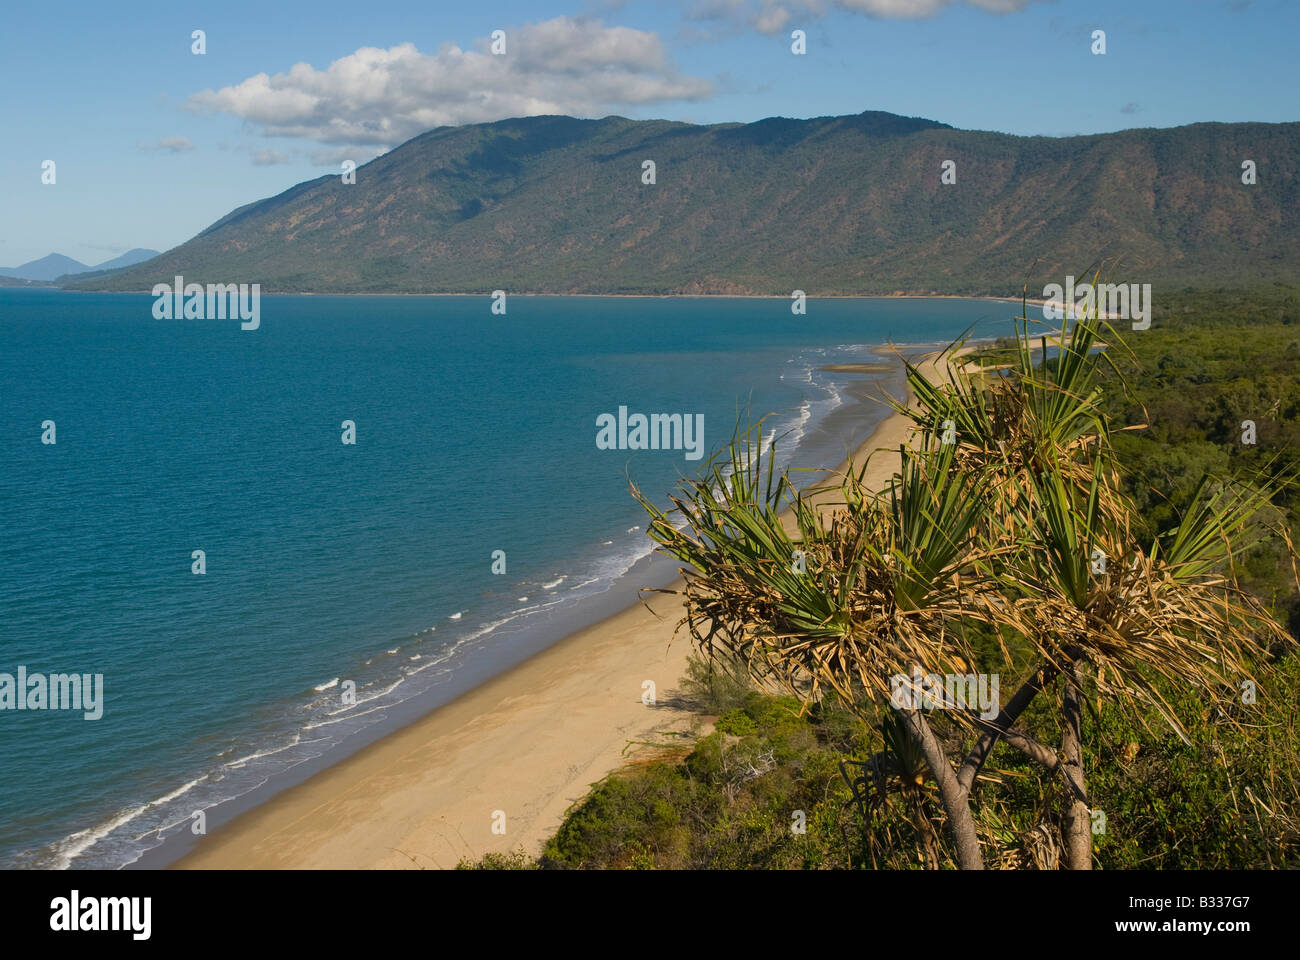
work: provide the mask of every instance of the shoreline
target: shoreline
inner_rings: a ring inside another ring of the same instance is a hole
[[[645,299],[665,300],[680,299],[790,300],[790,294],[732,294],[642,293],[632,294],[531,292],[511,293],[507,291],[508,297],[533,298]],[[996,302],[1021,303],[1023,298],[984,294],[964,295],[942,294],[827,294],[807,293],[808,300],[901,299],[991,301]],[[463,297],[492,299],[492,292],[432,292],[428,293],[384,291],[364,292],[261,291],[264,296],[362,297]],[[153,296],[150,290],[83,290],[44,284],[38,288],[74,294],[131,294]],[[1041,306],[1045,301],[1040,297],[1022,301]]]
[[[682,607],[677,597],[658,593],[568,636],[504,672],[225,822],[166,867],[178,869],[403,868],[451,868],[464,858],[522,850],[534,857],[558,828],[569,808],[587,794],[592,784],[625,765],[635,754],[684,739],[699,716],[679,696],[678,685],[694,647],[685,635],[672,638]],[[910,420],[890,412],[844,462],[815,481],[815,487],[871,454],[866,480],[877,487],[896,470],[897,450],[910,434]],[[642,683],[654,681],[658,704],[642,704]],[[935,353],[927,353],[919,364],[929,377],[935,375]],[[506,834],[492,832],[504,812]],[[680,577],[665,589],[678,589]]]

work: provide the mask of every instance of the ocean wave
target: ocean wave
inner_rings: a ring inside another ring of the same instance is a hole
[[[52,845],[50,851],[54,859],[53,869],[68,869],[76,859],[102,840],[152,809],[182,796],[207,779],[209,775],[205,774],[182,785],[164,796],[122,811],[110,818],[92,827],[74,833]]]
[[[290,742],[281,746],[253,752],[246,756],[230,762],[225,765],[228,769],[240,769],[250,761],[273,755],[300,744],[302,738],[295,734]]]

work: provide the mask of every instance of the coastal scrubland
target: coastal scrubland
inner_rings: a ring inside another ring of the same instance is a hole
[[[1294,545],[1300,526],[1295,478],[1300,437],[1300,289],[1280,285],[1242,290],[1187,290],[1161,299],[1149,331],[1113,330],[1089,400],[1105,424],[1132,542],[1171,545],[1195,525],[1196,505],[1225,496],[1254,506],[1208,531],[1212,538],[1242,546],[1230,556],[1206,547],[1228,603],[1246,603],[1252,618],[1247,626],[1230,616],[1221,629],[1241,642],[1204,659],[1238,657],[1230,676],[1205,676],[1201,662],[1169,669],[1187,650],[1172,647],[1153,660],[1114,651],[1094,657],[1112,670],[1048,671],[1038,695],[1015,718],[1015,735],[1035,744],[1069,744],[1068,727],[1078,724],[1078,766],[1086,772],[1088,866],[1110,869],[1295,868],[1300,862],[1300,663],[1295,643],[1300,617]],[[522,851],[461,863],[473,868],[944,868],[962,865],[949,807],[923,751],[888,701],[850,684],[812,692],[754,678],[755,649],[739,644],[734,650],[702,648],[683,681],[698,714],[694,741],[653,751],[601,781],[567,815],[539,858]],[[1049,869],[1071,864],[1071,816],[1080,800],[1070,775],[1002,739],[987,752],[968,798],[983,867]],[[1044,646],[984,625],[970,625],[962,668],[1022,678],[1043,666]],[[926,719],[939,747],[959,761],[987,731],[953,711],[934,711]],[[973,364],[992,369],[1014,360],[1020,344],[1008,339],[976,352]],[[1034,362],[1046,382],[1062,361]],[[1186,645],[1218,642],[1190,632]],[[1114,670],[1128,671],[1117,691]],[[1034,592],[1021,582],[1018,599]]]

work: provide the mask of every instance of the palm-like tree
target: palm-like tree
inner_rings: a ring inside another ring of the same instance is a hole
[[[1019,750],[1063,781],[1069,797],[1061,824],[1069,867],[1091,866],[1091,828],[1083,758],[1082,709],[1085,683],[1121,705],[1153,704],[1178,731],[1178,720],[1158,693],[1161,678],[1189,685],[1211,698],[1233,692],[1269,641],[1292,641],[1266,610],[1235,585],[1234,561],[1258,533],[1258,518],[1273,489],[1266,483],[1202,486],[1175,530],[1148,543],[1138,540],[1135,507],[1123,491],[1099,384],[1106,357],[1099,333],[1118,343],[1118,333],[1093,317],[1078,320],[1060,336],[1059,356],[1036,363],[1026,319],[1018,326],[1016,359],[1005,376],[988,376],[955,359],[966,340],[956,342],[938,365],[944,376],[933,384],[911,363],[906,368],[915,404],[895,403],[916,425],[914,441],[900,450],[900,469],[882,491],[866,490],[864,468],[841,477],[832,509],[818,503],[825,490],[797,492],[752,431],[740,436],[662,511],[633,488],[650,517],[649,535],[684,566],[686,616],[681,623],[706,655],[735,657],[760,681],[776,680],[807,700],[829,687],[867,716],[886,703],[936,783],[959,867],[983,867],[971,800],[983,764],[999,741]],[[957,764],[916,704],[890,702],[892,679],[912,673],[967,674],[974,634],[1018,638],[1034,655],[1024,681],[992,720],[956,703],[946,714],[970,731],[974,745]],[[1054,749],[1015,727],[1025,708],[1043,693],[1056,696],[1062,736]]]
[[[633,489],[652,519],[647,533],[685,566],[685,626],[707,657],[739,660],[760,683],[775,679],[800,696],[813,700],[826,687],[858,707],[891,698],[891,678],[913,670],[958,672],[975,659],[963,625],[1004,621],[1004,605],[992,601],[996,580],[968,571],[982,555],[975,531],[984,500],[977,475],[954,468],[951,446],[930,454],[903,448],[901,473],[880,496],[864,489],[859,474],[843,478],[844,507],[827,518],[807,496],[795,493],[784,475],[773,483],[771,457],[766,457],[766,483],[760,458],[761,436],[732,443],[725,460],[712,460],[701,478],[686,482],[686,495],[673,498],[674,510],[686,521],[681,525]],[[970,807],[940,744],[920,709],[897,709],[899,719],[935,779],[962,867],[980,867],[978,842]],[[781,506],[792,506],[794,532],[782,522]]]

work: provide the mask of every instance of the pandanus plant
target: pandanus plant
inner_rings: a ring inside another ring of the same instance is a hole
[[[984,547],[976,532],[985,499],[978,475],[955,468],[951,445],[924,452],[902,447],[900,473],[881,495],[866,489],[859,473],[843,478],[843,507],[826,513],[811,496],[795,493],[786,475],[774,480],[771,455],[760,457],[761,437],[749,432],[732,443],[726,456],[711,460],[699,478],[686,481],[684,494],[672,498],[673,509],[664,512],[633,488],[650,517],[649,535],[684,566],[685,626],[706,657],[741,662],[759,683],[775,680],[809,701],[830,687],[848,704],[866,708],[866,700],[889,701],[894,678],[915,668],[963,672],[975,656],[968,642],[968,623],[1005,621],[1005,605],[996,601],[997,580],[977,571]],[[978,840],[970,808],[940,743],[920,709],[897,707],[898,718],[935,779],[962,866],[980,866]],[[783,520],[781,506],[789,504],[790,520]]]
[[[1137,511],[1122,487],[1098,380],[1108,355],[1099,348],[1102,329],[1114,350],[1119,334],[1095,317],[1079,319],[1060,335],[1058,356],[1049,359],[1046,340],[1037,363],[1027,320],[1018,323],[1016,358],[1004,375],[989,377],[958,360],[965,337],[939,356],[935,382],[907,363],[912,402],[894,404],[915,423],[913,441],[899,450],[899,471],[879,491],[866,488],[866,465],[842,475],[828,505],[825,487],[798,492],[763,449],[761,427],[739,433],[663,510],[632,488],[650,518],[648,535],[683,565],[684,627],[706,657],[740,661],[759,682],[775,680],[809,702],[829,688],[866,717],[887,708],[937,787],[958,867],[977,870],[984,865],[971,802],[984,764],[1000,741],[1021,752],[1062,782],[1068,798],[1060,824],[1069,868],[1091,867],[1091,830],[1081,727],[1086,683],[1101,697],[1124,707],[1154,706],[1180,734],[1179,722],[1158,691],[1163,678],[1221,699],[1236,690],[1268,643],[1294,640],[1234,579],[1235,561],[1260,533],[1260,519],[1275,487],[1265,480],[1204,486],[1189,503],[1177,528],[1147,543],[1136,537]],[[967,731],[965,755],[957,763],[917,703],[890,697],[897,678],[915,673],[968,674],[974,633],[1016,639],[1033,654],[1020,686],[992,718],[955,703],[945,714]],[[1061,733],[1054,748],[1015,726],[1029,704],[1042,695],[1054,697]]]
[[[929,869],[937,869],[940,864],[939,846],[930,809],[930,799],[926,790],[927,766],[925,758],[913,741],[900,717],[892,712],[877,725],[884,747],[864,761],[846,760],[839,763],[840,771],[860,811],[864,825],[870,825],[880,810],[889,804],[894,793],[899,795],[914,831],[921,859]],[[870,847],[874,863],[875,843]]]

